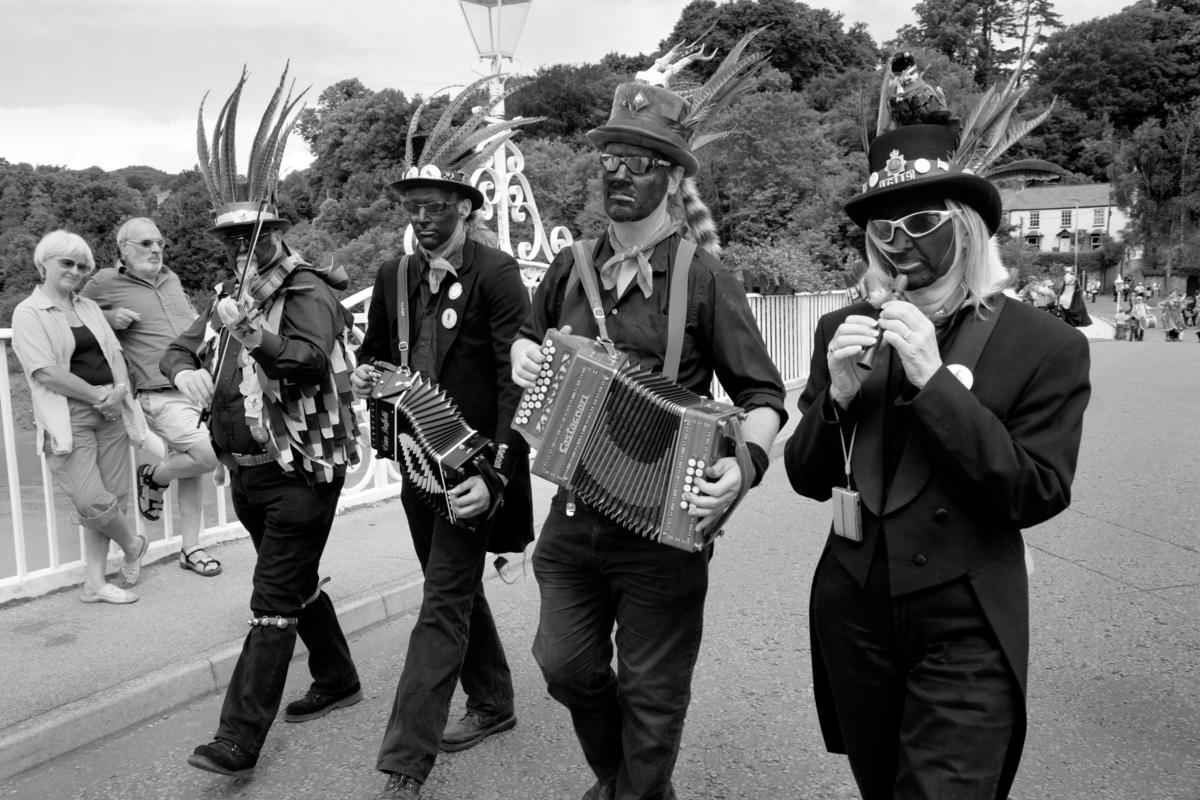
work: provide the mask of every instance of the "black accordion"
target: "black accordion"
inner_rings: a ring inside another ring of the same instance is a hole
[[[703,476],[705,468],[728,454],[738,456],[744,476],[753,474],[741,433],[742,409],[697,395],[660,375],[629,364],[627,356],[595,340],[551,330],[541,348],[545,357],[537,382],[524,391],[512,424],[537,452],[531,459],[531,473],[574,491],[578,497],[610,520],[661,543],[689,551],[699,551],[715,537],[737,503],[731,505],[699,533],[682,493],[693,491],[694,479]]]
[[[379,457],[395,460],[401,469],[404,479],[426,504],[453,524],[468,530],[474,530],[480,521],[488,519],[500,500],[503,485],[492,463],[495,449],[492,442],[469,426],[449,397],[419,372],[400,369],[379,361],[376,366],[382,373],[367,401],[371,444]],[[457,517],[449,501],[447,492],[473,474],[482,475],[492,495],[492,506],[487,513],[465,520]]]

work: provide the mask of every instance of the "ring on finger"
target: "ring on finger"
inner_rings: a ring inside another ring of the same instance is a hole
[[[906,330],[903,336],[903,340],[908,343],[912,332],[910,328],[909,330]]]

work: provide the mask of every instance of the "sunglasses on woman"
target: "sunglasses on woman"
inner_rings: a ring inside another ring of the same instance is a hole
[[[896,230],[900,229],[911,239],[917,239],[928,235],[940,227],[953,217],[955,212],[948,210],[930,210],[912,213],[896,220],[880,219],[872,219],[867,224],[867,231],[880,243],[887,244],[893,240]]]
[[[93,266],[84,261],[80,261],[67,257],[56,257],[55,260],[62,269],[67,270],[76,269],[85,275],[88,274],[93,270]]]

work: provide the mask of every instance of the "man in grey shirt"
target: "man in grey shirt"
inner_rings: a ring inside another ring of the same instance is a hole
[[[179,558],[180,566],[205,577],[220,574],[221,563],[209,556],[199,544],[203,490],[202,476],[213,471],[217,464],[208,431],[201,420],[201,409],[170,384],[157,367],[165,348],[190,326],[197,316],[180,283],[178,276],[164,265],[164,240],[154,221],[146,218],[132,218],[123,223],[117,232],[119,259],[117,266],[98,270],[81,293],[97,302],[123,347],[133,388],[152,430],[164,440],[169,449],[164,460],[157,464],[139,464],[137,481],[139,513],[152,522],[161,517],[163,492],[173,480],[177,482],[182,544]]]

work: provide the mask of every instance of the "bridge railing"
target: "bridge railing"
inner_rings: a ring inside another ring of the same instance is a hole
[[[83,581],[82,529],[70,522],[72,510],[66,498],[56,491],[43,457],[35,450],[32,419],[15,420],[12,381],[25,381],[14,357],[9,359],[11,330],[0,328],[0,420],[3,426],[2,451],[4,471],[0,485],[9,506],[7,535],[0,519],[0,603],[38,595]],[[491,163],[477,171],[472,180],[486,198],[485,215],[498,232],[499,246],[519,259],[524,282],[533,290],[556,253],[571,242],[571,234],[562,226],[546,231],[524,172],[524,158],[512,141],[499,148]],[[846,304],[846,292],[782,296],[751,296],[750,303],[771,354],[790,389],[803,384],[812,352],[812,326],[819,315]],[[362,400],[357,408],[362,425],[362,462],[348,475],[338,511],[391,498],[399,494],[401,475],[394,462],[377,460],[370,448]],[[232,511],[228,487],[210,483],[205,490],[201,543],[209,544],[246,535]],[[175,489],[166,492],[162,521],[149,525],[136,513],[136,495],[130,495],[128,516],[150,541],[149,560],[176,553],[180,546]],[[365,325],[371,290],[367,288],[343,300],[353,313],[359,338]],[[512,223],[531,238],[512,245]],[[109,570],[115,570],[120,557],[116,548],[111,549]],[[140,462],[136,450],[131,457],[130,487],[134,486],[133,466]],[[405,244],[411,250],[411,230]]]

